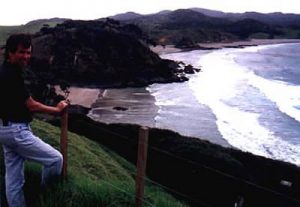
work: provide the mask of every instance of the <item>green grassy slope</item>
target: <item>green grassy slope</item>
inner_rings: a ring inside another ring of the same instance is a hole
[[[59,183],[52,188],[43,191],[39,188],[41,167],[33,163],[26,163],[25,176],[26,176],[25,195],[29,206],[50,207],[74,207],[81,206],[90,207],[114,206],[118,207],[135,205],[135,183],[133,174],[136,168],[119,156],[96,143],[84,137],[73,133],[69,133],[68,157],[69,163],[68,174],[69,178],[67,182]],[[145,195],[144,206],[179,207],[187,206],[177,201],[172,197],[155,186],[147,185]],[[59,147],[60,129],[44,122],[35,120],[32,125],[32,128],[35,133],[53,146]],[[3,189],[3,159],[1,156],[1,193],[2,207],[6,207]]]
[[[5,42],[9,35],[16,32],[19,27],[20,29],[20,26],[0,26],[0,46],[5,44]]]
[[[15,33],[28,33],[33,34],[39,31],[44,25],[48,25],[50,27],[54,27],[58,24],[62,23],[67,19],[58,18],[55,18],[51,19],[44,19],[32,21],[24,25],[8,26],[0,26],[0,46],[5,44],[6,39],[12,34]]]

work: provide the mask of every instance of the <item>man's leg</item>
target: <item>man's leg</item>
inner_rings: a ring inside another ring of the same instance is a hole
[[[32,160],[37,162],[43,165],[42,181],[42,185],[46,185],[51,178],[60,176],[62,168],[63,160],[61,153],[48,144],[44,142],[33,134],[29,126],[19,126],[20,131],[15,138],[19,146],[14,150],[26,159]]]
[[[5,164],[6,172],[5,176],[6,194],[7,200],[10,207],[24,207],[26,206],[23,192],[24,178],[24,159],[12,150],[11,148],[4,145],[3,148],[4,152]]]

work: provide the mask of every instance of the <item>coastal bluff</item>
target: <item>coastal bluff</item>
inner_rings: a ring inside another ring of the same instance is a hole
[[[179,82],[188,79],[178,69],[180,64],[171,60],[161,59],[159,55],[150,50],[149,45],[154,44],[143,32],[139,27],[131,24],[122,24],[115,20],[107,19],[100,21],[74,21],[70,20],[58,25],[54,28],[44,27],[39,32],[34,35],[33,42],[33,56],[31,65],[31,69],[34,74],[48,83],[53,84],[59,84],[60,80],[67,82],[71,85],[84,86],[119,87],[134,86],[145,86],[154,83]]]
[[[149,137],[147,167],[147,177],[168,188],[180,193],[175,195],[193,207],[212,206],[232,207],[239,198],[243,197],[245,206],[251,206],[294,207],[299,206],[299,176],[300,168],[292,164],[276,160],[269,159],[232,148],[226,148],[201,139],[182,136],[177,133],[167,130],[162,129],[150,128]],[[69,113],[69,130],[78,134],[83,135],[107,147],[134,164],[136,163],[138,133],[140,126],[129,124],[106,124],[94,121],[83,114],[73,113]],[[52,120],[51,123],[55,125],[60,125],[59,120]],[[291,183],[290,187],[285,185],[285,183]]]

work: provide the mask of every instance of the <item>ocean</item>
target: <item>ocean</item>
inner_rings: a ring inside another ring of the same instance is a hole
[[[146,88],[153,97],[157,110],[153,110],[154,121],[149,121],[151,127],[170,129],[183,135],[205,139],[224,146],[229,146],[258,155],[274,159],[286,161],[300,166],[300,43],[295,43],[286,44],[266,45],[241,48],[231,48],[209,51],[198,50],[186,52],[166,54],[160,57],[184,62],[202,68],[201,72],[189,76],[189,81],[181,83],[159,84],[153,84]]]

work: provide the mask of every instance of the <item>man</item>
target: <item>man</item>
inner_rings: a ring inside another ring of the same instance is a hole
[[[52,114],[61,113],[68,104],[66,101],[59,102],[56,107],[48,106],[41,103],[33,99],[30,95],[24,84],[22,75],[22,71],[28,64],[31,56],[32,46],[30,35],[24,34],[17,34],[9,37],[6,43],[4,61],[0,69],[0,142],[3,146],[5,165],[5,177],[6,195],[8,203],[10,207],[21,207],[26,206],[22,189],[24,184],[24,161],[29,160],[37,162],[43,165],[42,180],[42,185],[46,185],[49,179],[60,175],[63,161],[61,153],[35,136],[32,132],[29,124],[32,120],[32,112],[42,112]]]

